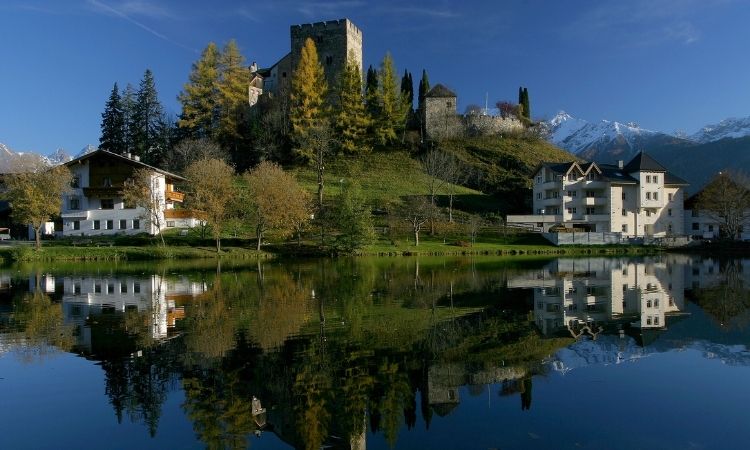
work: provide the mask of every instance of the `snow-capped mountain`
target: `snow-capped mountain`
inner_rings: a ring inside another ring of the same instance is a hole
[[[0,143],[0,173],[28,170],[31,170],[40,166],[52,166],[61,164],[69,161],[73,158],[63,149],[59,149],[48,155],[44,155],[34,152],[18,152],[13,150],[3,143]]]
[[[97,147],[94,146],[90,144],[88,144],[76,154],[74,158],[78,158],[92,152],[97,150]]]
[[[615,121],[604,120],[595,123],[575,118],[561,110],[555,117],[544,124],[549,141],[562,148],[587,160],[608,163],[613,163],[619,160],[628,160],[640,151],[656,145],[662,145],[678,138],[667,134],[641,128],[635,123],[631,122],[626,124]]]
[[[711,142],[727,138],[740,138],[750,135],[750,116],[743,118],[728,118],[723,120],[716,124],[707,125],[697,132],[689,137],[688,139],[701,143]]]

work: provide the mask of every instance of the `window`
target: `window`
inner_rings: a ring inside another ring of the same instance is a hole
[[[696,230],[696,231],[700,229],[700,227],[699,223],[693,222],[692,225],[692,230]]]
[[[101,293],[101,284],[97,282],[94,286],[94,293]]]
[[[446,106],[447,108],[451,108],[452,106],[452,102],[450,101],[446,101]]]
[[[71,187],[74,188],[79,188],[80,186],[80,176],[76,175],[75,177],[74,175],[71,181]]]
[[[568,197],[572,198],[577,197],[577,191],[568,191]]]
[[[646,192],[646,200],[651,200],[651,192]]]
[[[111,187],[112,185],[111,178],[107,177],[104,177],[102,180],[102,187]]]
[[[69,200],[69,210],[79,210],[80,208],[80,199],[77,197],[70,197]]]
[[[171,228],[174,227],[175,227],[175,221],[167,221],[166,224],[166,226]]]
[[[80,282],[75,282],[73,288],[74,294],[81,294],[81,286]]]
[[[558,197],[559,199],[559,192],[557,191],[553,191],[553,198],[557,199]]]
[[[595,192],[596,191],[586,191],[586,197],[589,198],[594,198],[596,197]]]
[[[627,195],[624,191],[621,196],[621,197],[624,202],[627,198]]]
[[[73,231],[74,230],[80,230],[80,221],[78,220],[76,220],[72,222]]]
[[[672,216],[672,209],[668,209],[668,216]]]
[[[282,72],[282,78],[286,78],[287,77],[287,73],[286,72]]]
[[[648,316],[647,319],[647,325],[652,325],[652,316]]]
[[[660,300],[656,299],[654,301],[654,307],[657,308],[659,307],[659,301]]]
[[[140,287],[140,282],[136,281],[135,280],[133,287],[133,293],[140,293],[141,285]]]
[[[537,184],[541,184],[542,182],[542,176],[537,176],[536,179]]]
[[[114,209],[114,203],[113,199],[109,198],[111,199],[101,199],[100,202],[101,209]]]
[[[627,216],[627,211],[626,209],[622,209],[622,216]]]
[[[627,224],[623,224],[622,227],[622,231],[623,233],[627,233],[628,231],[628,226]]]
[[[651,183],[651,177],[650,175],[646,175],[646,183]]]
[[[107,293],[110,294],[114,293],[114,283],[108,283],[107,286]]]
[[[670,222],[668,225],[668,230],[667,228],[668,233],[672,233],[673,231],[673,226]]]
[[[651,308],[652,306],[652,302],[651,300],[647,300],[646,305],[647,308]]]
[[[646,216],[649,217],[651,216],[651,212],[650,210],[646,210]]]
[[[133,229],[140,229],[140,220],[138,219],[134,219],[133,222]]]
[[[93,223],[93,229],[95,230],[99,230],[101,228],[99,220],[94,220]]]
[[[571,207],[573,208],[567,208],[568,213],[571,214],[576,214],[577,212],[577,208],[575,207]]]
[[[699,217],[699,211],[696,209],[691,211],[691,217]]]
[[[714,226],[713,225],[709,225],[708,227],[708,231],[711,232],[715,231],[714,230]]]
[[[659,325],[659,317],[657,316],[655,316],[653,321],[654,325]]]
[[[333,57],[329,55],[325,57],[325,60],[327,65],[332,65],[333,61]]]
[[[536,196],[537,199],[540,200],[542,199],[542,193],[540,192],[538,192]]]
[[[659,180],[658,175],[654,175],[652,178],[653,183],[659,183]]]
[[[654,192],[653,195],[653,200],[657,201],[658,199],[658,192]]]
[[[113,220],[107,220],[105,224],[105,229],[107,230],[111,230],[114,228],[113,225]]]
[[[671,201],[669,202],[673,201],[673,195],[674,194],[670,193],[668,195],[668,201]]]
[[[626,284],[622,284],[622,291],[625,292],[628,290],[628,285]]]
[[[127,228],[127,221],[125,220],[120,220],[119,223],[119,229],[123,230]]]
[[[586,210],[586,214],[589,215],[594,215],[595,213],[596,208],[594,207],[587,207]]]
[[[120,285],[120,292],[123,293],[127,293],[128,289],[127,288],[127,283],[123,281]]]

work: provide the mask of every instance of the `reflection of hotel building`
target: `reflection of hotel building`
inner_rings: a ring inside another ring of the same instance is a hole
[[[178,306],[179,300],[199,294],[206,290],[205,284],[192,282],[185,278],[167,279],[158,275],[143,277],[114,276],[110,277],[70,276],[59,278],[44,274],[38,281],[39,286],[46,294],[61,294],[65,324],[76,326],[77,347],[92,350],[92,330],[88,320],[94,316],[123,315],[129,312],[145,313],[150,331],[150,337],[157,340],[166,338],[177,320],[184,317],[184,307]],[[31,290],[35,289],[37,282],[33,277],[29,282]]]
[[[665,327],[669,317],[684,311],[684,299],[685,279],[683,270],[677,263],[677,257],[669,256],[664,258],[640,260],[601,258],[556,260],[538,271],[525,274],[508,282],[510,288],[532,288],[534,293],[534,316],[536,324],[544,335],[566,331],[578,337],[584,330],[595,336],[611,324],[620,324],[642,329],[660,329]]]

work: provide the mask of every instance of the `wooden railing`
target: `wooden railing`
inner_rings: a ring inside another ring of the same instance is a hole
[[[180,192],[172,191],[166,191],[166,199],[169,201],[179,202],[183,202],[184,200],[185,194]]]

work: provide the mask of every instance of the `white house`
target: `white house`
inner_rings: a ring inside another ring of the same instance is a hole
[[[73,175],[73,190],[63,197],[62,214],[62,236],[83,236],[148,233],[155,234],[161,231],[151,221],[144,208],[128,205],[123,201],[122,192],[124,182],[133,176],[134,170],[144,168],[152,172],[152,182],[160,201],[161,208],[159,212],[161,228],[194,226],[197,221],[184,210],[174,210],[175,204],[183,202],[185,194],[175,191],[175,183],[185,181],[183,177],[140,162],[138,156],[121,155],[102,150],[97,150],[65,163]]]
[[[572,162],[564,163],[542,163],[535,169],[533,179],[533,214],[508,216],[508,223],[523,224],[546,232],[556,228],[580,231],[621,233],[624,237],[660,237],[674,235],[684,235],[684,190],[688,183],[670,172],[646,153],[639,153],[626,166],[621,161],[616,165]]]

